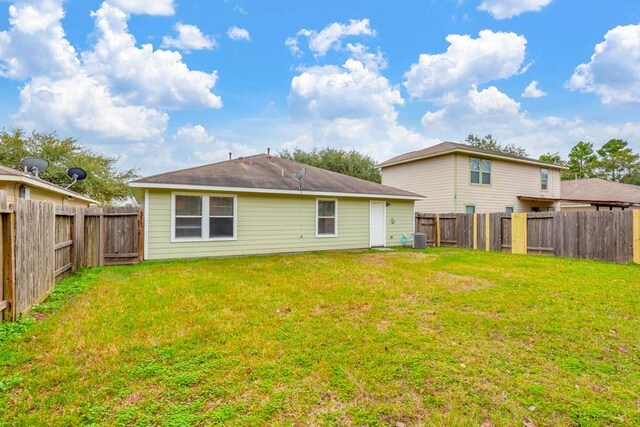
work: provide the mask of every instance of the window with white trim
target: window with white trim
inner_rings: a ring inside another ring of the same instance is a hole
[[[327,200],[317,199],[317,228],[316,233],[318,237],[322,237],[337,236],[337,200]]]
[[[546,190],[548,189],[549,171],[547,168],[541,168],[540,170],[541,176],[541,188],[542,190]]]
[[[474,214],[476,210],[475,205],[465,205],[465,213],[468,214]]]
[[[470,157],[470,180],[471,184],[476,184],[491,185],[491,160],[485,159],[476,158]]]
[[[514,207],[512,206],[507,206],[506,209],[506,213],[510,214],[513,213],[514,213]]]
[[[209,198],[209,238],[227,238],[234,237],[234,197],[224,197],[217,196]]]
[[[202,224],[202,202],[203,198],[201,196],[179,195],[175,195],[175,238],[201,238],[203,229]]]
[[[237,209],[235,196],[219,195],[207,195],[173,194],[172,198],[173,208],[173,239],[178,240],[234,240],[236,236]]]

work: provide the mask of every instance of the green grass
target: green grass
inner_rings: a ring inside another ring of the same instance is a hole
[[[88,270],[61,283],[53,296],[28,319],[0,330],[0,395],[0,425],[267,425],[423,425],[524,425],[640,425],[640,267],[546,257],[522,256],[445,249],[441,250],[311,254],[159,263]]]

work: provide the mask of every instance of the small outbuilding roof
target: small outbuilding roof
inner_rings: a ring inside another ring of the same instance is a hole
[[[346,195],[355,197],[378,196],[390,198],[416,200],[425,198],[423,196],[407,191],[342,174],[265,154],[250,156],[146,177],[130,182],[132,188],[165,188],[222,191],[236,191],[289,194]],[[298,186],[298,181],[294,178],[304,167],[306,170],[301,191]]]
[[[20,183],[43,189],[85,201],[91,204],[99,204],[99,202],[89,197],[57,185],[34,176],[28,173],[8,167],[0,165],[0,181],[20,182]]]
[[[550,168],[561,169],[568,169],[564,166],[559,165],[525,157],[517,156],[499,151],[486,149],[460,143],[452,142],[443,142],[438,144],[419,150],[406,153],[392,158],[377,165],[382,168],[391,166],[415,161],[427,158],[434,157],[459,152],[470,154],[477,154],[488,157],[501,158],[516,162],[533,164]]]
[[[622,205],[631,206],[636,205],[640,206],[640,187],[633,185],[614,182],[598,178],[588,178],[586,179],[570,180],[562,181],[560,194],[563,201],[580,202],[605,205]]]

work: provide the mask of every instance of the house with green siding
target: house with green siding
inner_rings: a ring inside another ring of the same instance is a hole
[[[144,207],[144,259],[169,259],[370,248],[411,244],[414,227],[414,202],[425,197],[411,192],[279,158],[267,153],[207,165],[164,173],[139,179],[130,183],[135,197]]]

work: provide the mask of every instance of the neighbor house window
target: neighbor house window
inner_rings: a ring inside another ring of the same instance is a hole
[[[202,238],[202,204],[203,198],[200,196],[175,195],[175,238]]]
[[[514,212],[514,207],[510,206],[509,206],[507,207],[506,208],[506,213],[510,214]]]
[[[237,207],[235,196],[219,195],[195,195],[173,194],[173,240],[192,240],[196,239],[205,240],[234,240],[236,236]]]
[[[337,235],[337,200],[327,200],[317,199],[317,237],[331,237]]]
[[[473,205],[466,205],[465,208],[466,213],[469,214],[474,214],[475,212],[475,206]]]
[[[215,238],[234,237],[234,197],[209,197],[209,238]]]
[[[491,185],[491,160],[476,158],[470,158],[470,181],[472,184],[476,184]]]
[[[541,189],[543,190],[547,190],[548,188],[549,170],[545,168],[541,168],[540,170],[541,174]]]

